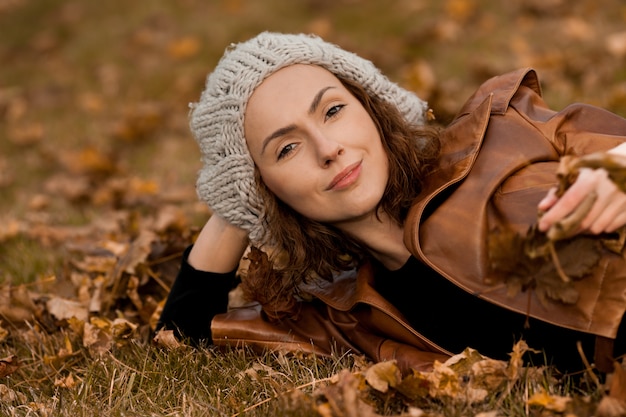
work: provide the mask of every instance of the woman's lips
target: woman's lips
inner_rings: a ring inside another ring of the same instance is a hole
[[[342,170],[340,173],[336,175],[326,189],[327,190],[340,190],[348,187],[354,183],[358,178],[360,174],[362,161],[358,161]]]

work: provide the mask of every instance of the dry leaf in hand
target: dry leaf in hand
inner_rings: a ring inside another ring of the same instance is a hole
[[[577,159],[574,164],[574,168],[582,168],[603,169],[607,171],[610,178],[622,192],[626,192],[626,156],[607,152],[599,152],[583,156]]]
[[[603,236],[572,236],[595,202],[596,197],[595,193],[590,193],[571,215],[552,226],[547,233],[539,232],[536,225],[532,225],[524,236],[512,231],[492,230],[489,235],[487,244],[491,269],[504,275],[509,294],[514,296],[520,291],[534,289],[540,300],[544,303],[549,299],[571,304],[578,300],[579,295],[570,280],[582,278],[590,273],[599,260],[602,247],[619,253],[623,250],[626,239],[626,231],[621,229],[614,238]],[[608,172],[609,177],[621,190],[626,191],[626,157],[604,152],[579,157],[567,156],[562,157],[557,172],[558,185],[556,195],[560,198],[576,180],[581,168],[604,169]]]
[[[538,232],[536,228],[531,228],[525,236],[510,230],[493,230],[488,237],[489,262],[492,269],[504,275],[509,295],[514,296],[520,291],[534,290],[543,304],[549,299],[571,304],[576,302],[579,295],[573,284],[572,279],[580,279],[589,274],[600,258],[599,241],[592,237],[580,236],[573,239],[554,242],[546,238],[544,234]]]

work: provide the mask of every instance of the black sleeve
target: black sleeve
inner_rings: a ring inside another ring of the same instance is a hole
[[[192,246],[190,246],[184,252],[179,272],[169,294],[157,325],[157,330],[163,328],[173,331],[178,338],[185,338],[194,344],[204,341],[211,342],[211,331],[210,326],[212,318],[216,315],[227,311],[228,297],[229,291],[235,287],[238,282],[234,271],[227,273],[215,273],[197,270],[188,263],[188,256]]]

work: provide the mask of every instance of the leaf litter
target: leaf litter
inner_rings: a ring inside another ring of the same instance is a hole
[[[7,342],[17,334],[38,347],[45,335],[61,334],[64,342],[55,354],[44,357],[54,376],[52,383],[57,393],[77,388],[84,376],[70,370],[74,360],[84,352],[95,359],[137,341],[148,342],[183,248],[194,239],[187,219],[203,211],[181,213],[173,206],[194,200],[194,192],[166,197],[161,183],[129,174],[120,154],[88,144],[63,152],[46,148],[56,132],[32,116],[38,103],[52,103],[55,88],[9,87],[0,88],[0,114],[7,125],[7,141],[24,155],[40,154],[40,161],[56,167],[29,201],[27,214],[0,222],[0,244],[23,238],[35,240],[44,248],[60,248],[65,255],[62,266],[25,284],[9,279],[0,286],[0,340]],[[256,364],[241,374],[274,381],[275,398],[285,407],[310,407],[320,416],[414,416],[449,415],[444,411],[434,411],[446,401],[477,404],[481,407],[451,414],[489,416],[502,415],[498,410],[508,391],[526,383],[526,415],[624,415],[625,380],[621,363],[602,390],[601,399],[562,394],[543,380],[542,369],[525,367],[521,360],[524,344],[517,344],[509,362],[493,361],[470,349],[444,363],[437,363],[431,372],[415,372],[401,376],[394,362],[360,365],[356,371],[345,370],[311,384],[317,386],[309,396],[304,386],[279,387],[282,376]],[[534,0],[521,4],[505,2],[504,14],[513,13],[518,20],[518,37],[509,40],[502,60],[524,65],[549,65],[544,81],[567,102],[587,91],[605,91],[605,104],[623,108],[626,98],[623,88],[613,88],[612,71],[621,70],[620,59],[604,59],[604,49],[613,57],[623,58],[626,42],[623,30],[608,34],[572,12],[577,6],[566,2]],[[441,74],[439,60],[447,66],[454,49],[467,34],[464,27],[469,24],[473,33],[492,33],[497,14],[479,13],[480,1],[452,0],[441,3],[445,12],[407,31],[406,44],[432,46],[446,54],[443,59],[412,59],[393,46],[375,51],[376,62],[399,70],[405,84],[426,97],[444,123],[457,111],[458,98],[468,96],[473,86],[464,79],[441,82],[434,74]],[[510,292],[539,291],[544,302],[575,302],[577,295],[568,282],[584,278],[584,272],[596,262],[593,252],[610,246],[619,252],[625,240],[586,242],[568,249],[569,240],[529,233],[526,237],[500,230],[495,241],[512,250],[494,257],[495,264],[510,272],[506,282]],[[205,60],[201,35],[171,34],[172,18],[165,14],[146,19],[146,23],[132,29],[129,45],[143,62],[160,49],[169,62],[158,67],[180,69],[175,65],[200,55]],[[146,145],[163,128],[172,127],[167,105],[143,99],[119,110],[102,131],[125,147]],[[49,15],[47,23],[22,44],[43,57],[42,65],[29,65],[62,81],[63,74],[81,75],[53,58],[71,44],[66,33],[80,20],[82,5],[70,3]],[[70,100],[72,119],[76,109],[88,114],[90,125],[110,107],[118,109],[122,90],[130,99],[137,90],[124,85],[125,69],[106,56],[105,48],[97,48],[103,52],[103,62],[94,74],[101,85]],[[10,382],[18,378],[30,358],[11,355],[0,361],[6,384],[0,384],[0,402],[12,404],[39,415],[54,415],[58,410],[18,391]],[[76,227],[51,220],[47,211],[57,206],[59,198],[85,211],[98,209],[97,220]],[[503,64],[470,59],[462,68],[468,77],[482,80],[501,71]],[[0,188],[4,191],[19,182],[23,166],[12,166],[11,156],[0,155]],[[173,83],[162,81],[157,70],[135,83],[140,84],[150,77],[165,85],[175,84],[174,94],[184,95],[197,87],[191,80],[204,76],[188,71]],[[532,28],[548,25],[555,48],[532,49]],[[188,349],[169,332],[159,332],[154,340],[159,346],[176,351]],[[337,36],[330,13],[305,26],[323,31],[325,37]],[[244,2],[227,0],[219,6],[245,21]],[[401,13],[427,15],[424,5],[411,2],[398,2]],[[28,2],[6,2],[0,9],[20,8]],[[577,224],[573,217],[558,233],[564,234]],[[57,13],[65,23],[62,30],[53,29]],[[329,8],[330,2],[313,0],[311,6]],[[591,253],[584,261],[575,259],[573,252]],[[612,168],[613,161],[600,158],[602,166]],[[396,65],[396,55],[412,62]],[[507,270],[508,261],[519,263]],[[582,47],[569,52],[573,43]],[[586,159],[588,166],[599,162]],[[139,57],[138,50],[149,52]]]
[[[83,378],[72,372],[63,372],[83,351],[95,358],[106,356],[132,342],[153,343],[166,350],[179,351],[187,347],[169,331],[161,331],[151,337],[182,252],[195,236],[186,219],[188,214],[168,204],[158,205],[158,196],[139,187],[119,187],[116,183],[117,170],[104,167],[101,157],[88,157],[83,162],[96,167],[71,168],[77,177],[96,184],[107,193],[107,187],[114,187],[115,202],[109,216],[83,226],[57,226],[26,221],[11,223],[12,230],[3,236],[4,241],[23,235],[47,245],[60,245],[71,254],[61,271],[53,276],[41,277],[33,282],[15,285],[9,282],[0,285],[0,336],[6,339],[13,331],[28,335],[63,331],[65,343],[55,354],[45,356],[44,363],[57,372],[52,384],[59,389],[73,390]],[[469,348],[443,363],[435,362],[432,371],[414,371],[403,375],[394,361],[368,364],[357,370],[345,369],[327,378],[287,389],[277,382],[268,382],[277,395],[248,407],[249,411],[272,400],[280,401],[283,407],[307,408],[321,416],[439,416],[434,410],[446,403],[469,406],[486,416],[495,414],[508,394],[522,383],[532,387],[533,394],[527,397],[526,407],[555,415],[585,415],[591,409],[604,416],[622,415],[626,407],[625,397],[626,381],[622,364],[617,363],[610,383],[597,389],[606,393],[598,398],[562,394],[542,390],[546,375],[545,369],[523,366],[522,356],[530,349],[523,341],[515,345],[509,362],[490,359]],[[593,239],[556,238],[539,234],[536,230],[526,236],[492,232],[489,248],[507,248],[492,258],[493,265],[508,273],[507,284],[511,293],[533,289],[545,301],[575,302],[577,295],[571,286],[573,280],[582,279],[599,257],[599,243]],[[252,378],[259,382],[280,380],[282,375],[258,363],[239,374],[241,378]],[[612,178],[620,179],[616,160],[594,156],[570,165],[568,173],[585,163],[597,167],[609,164]],[[20,370],[20,360],[14,355],[0,361],[0,377],[6,377]],[[0,401],[24,404],[26,395],[0,384]],[[148,202],[158,210],[138,215],[137,201]],[[75,204],[77,200],[73,189],[53,188]],[[555,266],[550,247],[558,257],[559,267]],[[248,256],[264,256],[255,248]],[[318,387],[308,394],[303,389],[314,385]],[[84,193],[84,198],[93,198],[92,194]],[[560,178],[573,178],[560,174]]]

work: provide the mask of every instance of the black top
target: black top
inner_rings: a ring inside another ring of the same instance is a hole
[[[544,364],[546,359],[563,370],[581,369],[582,363],[575,343],[581,340],[587,359],[593,360],[595,336],[552,325],[532,318],[528,319],[529,327],[525,326],[527,319],[526,315],[510,311],[475,296],[458,287],[412,256],[403,267],[394,271],[389,271],[380,265],[376,265],[375,284],[377,291],[401,311],[415,330],[441,347],[453,353],[459,353],[469,346],[494,359],[507,360],[515,342],[521,339],[525,340],[531,348],[545,351],[545,360],[543,353],[533,359],[537,365]]]
[[[157,330],[163,327],[173,330],[178,338],[184,337],[189,339],[194,344],[204,341],[211,342],[211,337],[210,323],[214,316],[227,311],[228,297],[228,292],[237,285],[238,281],[233,270],[231,273],[213,273],[195,269],[188,262],[188,257],[191,247],[190,245],[184,252],[179,272],[170,292],[157,325]]]
[[[457,354],[469,346],[492,358],[506,360],[516,340],[523,339],[533,348],[545,350],[547,360],[556,364],[561,370],[581,368],[582,363],[575,342],[581,341],[588,359],[592,359],[595,336],[558,327],[537,320],[529,319],[530,327],[525,329],[526,315],[512,312],[483,300],[459,288],[411,256],[403,267],[391,272],[379,264],[375,264],[375,288],[401,311],[416,331],[446,350]],[[196,270],[186,262],[190,248],[184,252],[181,268],[164,307],[158,326],[174,330],[178,337],[184,336],[195,343],[211,339],[210,322],[215,315],[226,311],[229,291],[238,283],[235,272],[220,274]],[[535,359],[545,364],[543,354]]]

